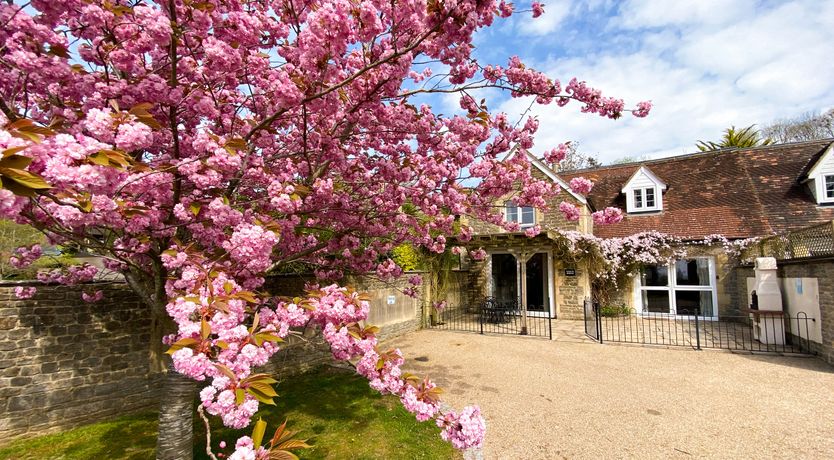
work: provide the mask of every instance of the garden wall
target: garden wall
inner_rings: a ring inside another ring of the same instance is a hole
[[[0,290],[0,439],[5,440],[20,436],[40,434],[72,427],[156,405],[156,380],[149,370],[149,311],[123,283],[97,284],[94,288],[104,290],[104,299],[97,303],[87,303],[81,300],[82,286],[38,286],[38,293],[29,300],[16,300],[13,291],[17,284],[1,282]]]
[[[793,317],[800,311],[807,310],[808,305],[799,305],[798,298],[794,292],[798,290],[817,290],[819,314],[809,314],[809,317],[815,317],[816,323],[811,326],[820,334],[816,335],[814,330],[810,331],[812,338],[820,337],[820,342],[812,342],[812,347],[819,357],[834,366],[834,259],[810,261],[777,261],[778,270],[777,274],[781,282],[783,308]],[[755,276],[753,267],[736,267],[734,271],[736,286],[734,298],[741,305],[749,305],[752,282]]]
[[[158,377],[150,372],[150,312],[125,284],[116,282],[81,286],[44,286],[37,283],[0,282],[0,444],[13,438],[58,431],[144,409],[158,406]],[[344,282],[370,295],[371,311],[368,323],[381,326],[380,339],[384,340],[421,328],[421,300],[408,297],[400,292],[408,285],[405,277],[391,285],[359,276]],[[264,369],[280,378],[299,373],[333,360],[320,335],[311,332],[304,339],[292,338]],[[303,293],[304,283],[311,278],[288,276],[269,278],[267,288],[276,295],[294,295]],[[39,289],[33,298],[21,301],[14,296],[14,288],[21,285],[36,285]],[[104,299],[97,303],[86,303],[81,298],[81,292],[94,288],[104,290]]]

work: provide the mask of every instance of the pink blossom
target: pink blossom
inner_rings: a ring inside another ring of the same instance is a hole
[[[534,226],[527,228],[524,233],[528,237],[532,238],[538,235],[541,231],[541,226],[539,225],[534,225]]]
[[[483,260],[486,256],[486,251],[482,248],[480,248],[469,252],[470,255],[472,259],[478,261]]]
[[[575,221],[579,220],[580,216],[580,211],[578,207],[569,203],[562,201],[559,206],[559,209],[563,214],[568,221]]]
[[[637,109],[633,111],[633,115],[640,118],[648,116],[651,109],[652,105],[651,101],[644,101],[637,104]]]
[[[622,211],[618,208],[608,207],[603,210],[592,213],[592,217],[595,224],[599,225],[603,225],[614,224],[619,222],[623,219]]]
[[[103,292],[102,290],[98,290],[93,293],[94,294],[89,294],[86,292],[82,292],[82,299],[86,302],[90,303],[94,303],[99,301],[103,299]]]
[[[593,182],[583,177],[576,177],[570,180],[570,186],[573,191],[582,195],[586,195],[589,194],[593,187]]]
[[[27,287],[19,286],[14,289],[14,291],[16,298],[21,299],[27,299],[32,298],[36,294],[37,290],[35,287]]]
[[[481,415],[478,406],[468,406],[463,409],[459,415],[454,412],[450,412],[442,416],[437,418],[437,425],[443,429],[441,436],[444,440],[450,441],[455,448],[462,449],[477,448],[482,446],[486,429],[485,421]]]
[[[544,12],[543,4],[537,1],[533,1],[531,6],[532,8],[532,14],[533,18],[537,18],[541,16]]]
[[[27,267],[42,255],[42,250],[40,244],[35,244],[30,247],[21,247],[16,249],[14,253],[15,255],[10,257],[9,261],[12,266],[19,269]]]
[[[548,151],[544,153],[544,158],[547,162],[552,164],[556,164],[562,161],[566,156],[570,148],[570,143],[562,143],[558,147]]]

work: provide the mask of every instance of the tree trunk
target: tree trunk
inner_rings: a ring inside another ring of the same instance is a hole
[[[164,289],[164,271],[158,268],[152,275],[136,272],[125,273],[125,279],[131,287],[145,302],[151,311],[149,363],[149,370],[152,374],[163,373],[160,377],[160,407],[159,411],[157,449],[156,458],[162,460],[191,460],[193,456],[193,443],[194,401],[197,391],[197,382],[176,372],[170,358],[165,352],[167,348],[162,342],[163,336],[176,332],[176,325],[165,309],[167,299]]]
[[[197,382],[176,372],[171,367],[162,379],[162,387],[156,458],[160,460],[189,460],[193,458],[193,426],[194,400],[196,392]]]

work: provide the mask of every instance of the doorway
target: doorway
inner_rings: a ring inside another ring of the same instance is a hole
[[[531,254],[491,253],[491,270],[489,295],[503,305],[516,304],[521,311],[521,293],[526,290],[524,294],[527,305],[528,316],[552,316],[554,309],[552,303],[552,263],[550,254],[546,252],[538,252]],[[520,260],[527,257],[522,268]]]

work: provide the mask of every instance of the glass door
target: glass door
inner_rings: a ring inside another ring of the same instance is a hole
[[[708,257],[697,257],[673,261],[668,264],[652,264],[641,267],[637,281],[640,306],[643,313],[658,313],[674,315],[690,316],[697,315],[709,318],[716,318],[715,299],[715,271],[713,259]]]
[[[527,308],[528,312],[549,313],[548,272],[547,253],[535,253],[526,263],[526,292]]]
[[[499,305],[521,310],[522,275],[520,261],[515,255],[507,253],[492,253],[491,258],[491,266],[489,294]],[[528,316],[550,316],[551,311],[550,288],[549,280],[551,276],[548,252],[534,253],[525,263],[524,270],[524,279],[526,287],[525,299],[527,303]]]

